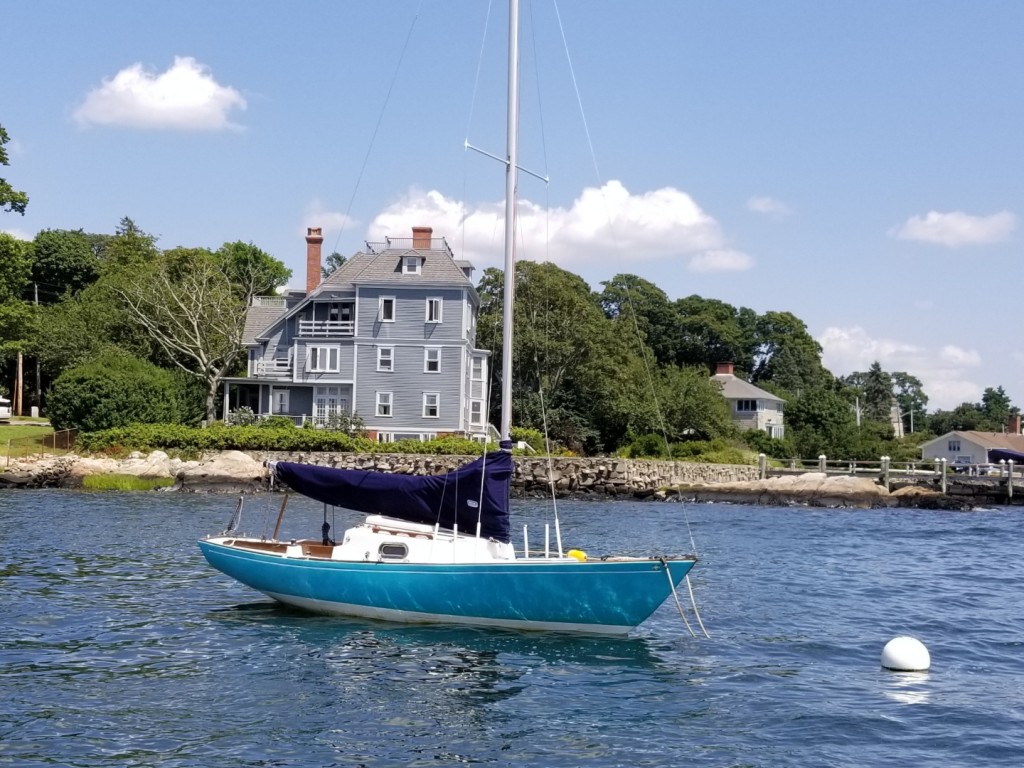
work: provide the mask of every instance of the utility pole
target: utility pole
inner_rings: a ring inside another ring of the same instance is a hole
[[[35,364],[35,403],[41,414],[41,377],[40,362],[37,349]],[[39,300],[38,283],[34,283],[34,303],[38,310]]]
[[[17,356],[16,385],[14,395],[15,415],[22,416],[23,367],[23,355],[19,349]]]

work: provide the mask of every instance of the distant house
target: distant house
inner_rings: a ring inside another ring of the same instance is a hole
[[[318,227],[307,231],[307,283],[305,292],[291,291],[282,296],[256,297],[248,309],[243,342],[248,349],[248,376],[224,379],[224,418],[232,410],[246,405],[259,415],[285,415],[300,424],[328,425],[339,416],[359,413],[372,437],[384,443],[404,438],[425,439],[452,433],[482,439],[487,433],[486,407],[489,352],[475,348],[479,298],[471,280],[473,266],[455,258],[444,238],[434,238],[430,227],[413,227],[412,238],[390,238],[382,243],[370,243],[320,283],[322,235]]]
[[[970,465],[984,464],[999,461],[999,452],[1010,452],[1002,455],[1024,454],[1024,436],[1020,432],[1020,417],[1017,416],[1009,432],[988,432],[969,430],[954,430],[923,444],[921,448],[922,459],[928,461],[945,458],[949,464]]]
[[[784,437],[784,400],[734,375],[733,363],[718,363],[716,373],[710,378],[722,385],[722,395],[728,402],[733,423],[741,430],[760,430],[765,432],[771,437],[780,439]]]

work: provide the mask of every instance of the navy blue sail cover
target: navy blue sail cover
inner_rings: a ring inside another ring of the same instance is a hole
[[[998,462],[1002,460],[1008,461],[1012,461],[1016,464],[1020,464],[1024,463],[1024,453],[1008,449],[988,449],[988,462]]]
[[[425,476],[399,475],[367,470],[348,470],[289,462],[277,462],[273,465],[277,477],[296,492],[324,503],[371,514],[381,514],[413,522],[451,528],[457,525],[459,530],[473,535],[479,518],[481,526],[481,536],[503,542],[510,542],[509,489],[513,468],[512,455],[505,451],[495,451],[447,474]]]

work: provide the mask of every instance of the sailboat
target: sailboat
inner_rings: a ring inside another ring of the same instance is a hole
[[[280,514],[273,538],[242,536],[232,530],[200,540],[199,547],[212,567],[283,604],[317,613],[408,623],[430,623],[620,635],[627,633],[650,617],[671,594],[679,605],[676,589],[697,561],[695,555],[652,557],[616,556],[590,557],[578,550],[563,552],[556,522],[556,550],[531,551],[524,527],[522,549],[517,552],[511,538],[510,489],[514,468],[511,437],[512,328],[515,263],[514,241],[518,176],[518,0],[511,0],[509,14],[509,53],[504,262],[503,340],[500,447],[448,474],[421,477],[325,467],[283,461],[271,463],[272,476],[293,491],[324,503],[368,514],[362,523],[346,530],[340,542],[333,542],[325,529],[320,539],[278,541]]]

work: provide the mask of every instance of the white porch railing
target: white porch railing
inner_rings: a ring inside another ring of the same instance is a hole
[[[263,359],[256,361],[254,368],[255,375],[264,376],[287,376],[291,374],[292,367],[290,359],[285,358],[267,360]]]
[[[354,321],[331,321],[309,320],[300,320],[298,326],[298,335],[302,337],[328,337],[349,336],[354,335]]]

